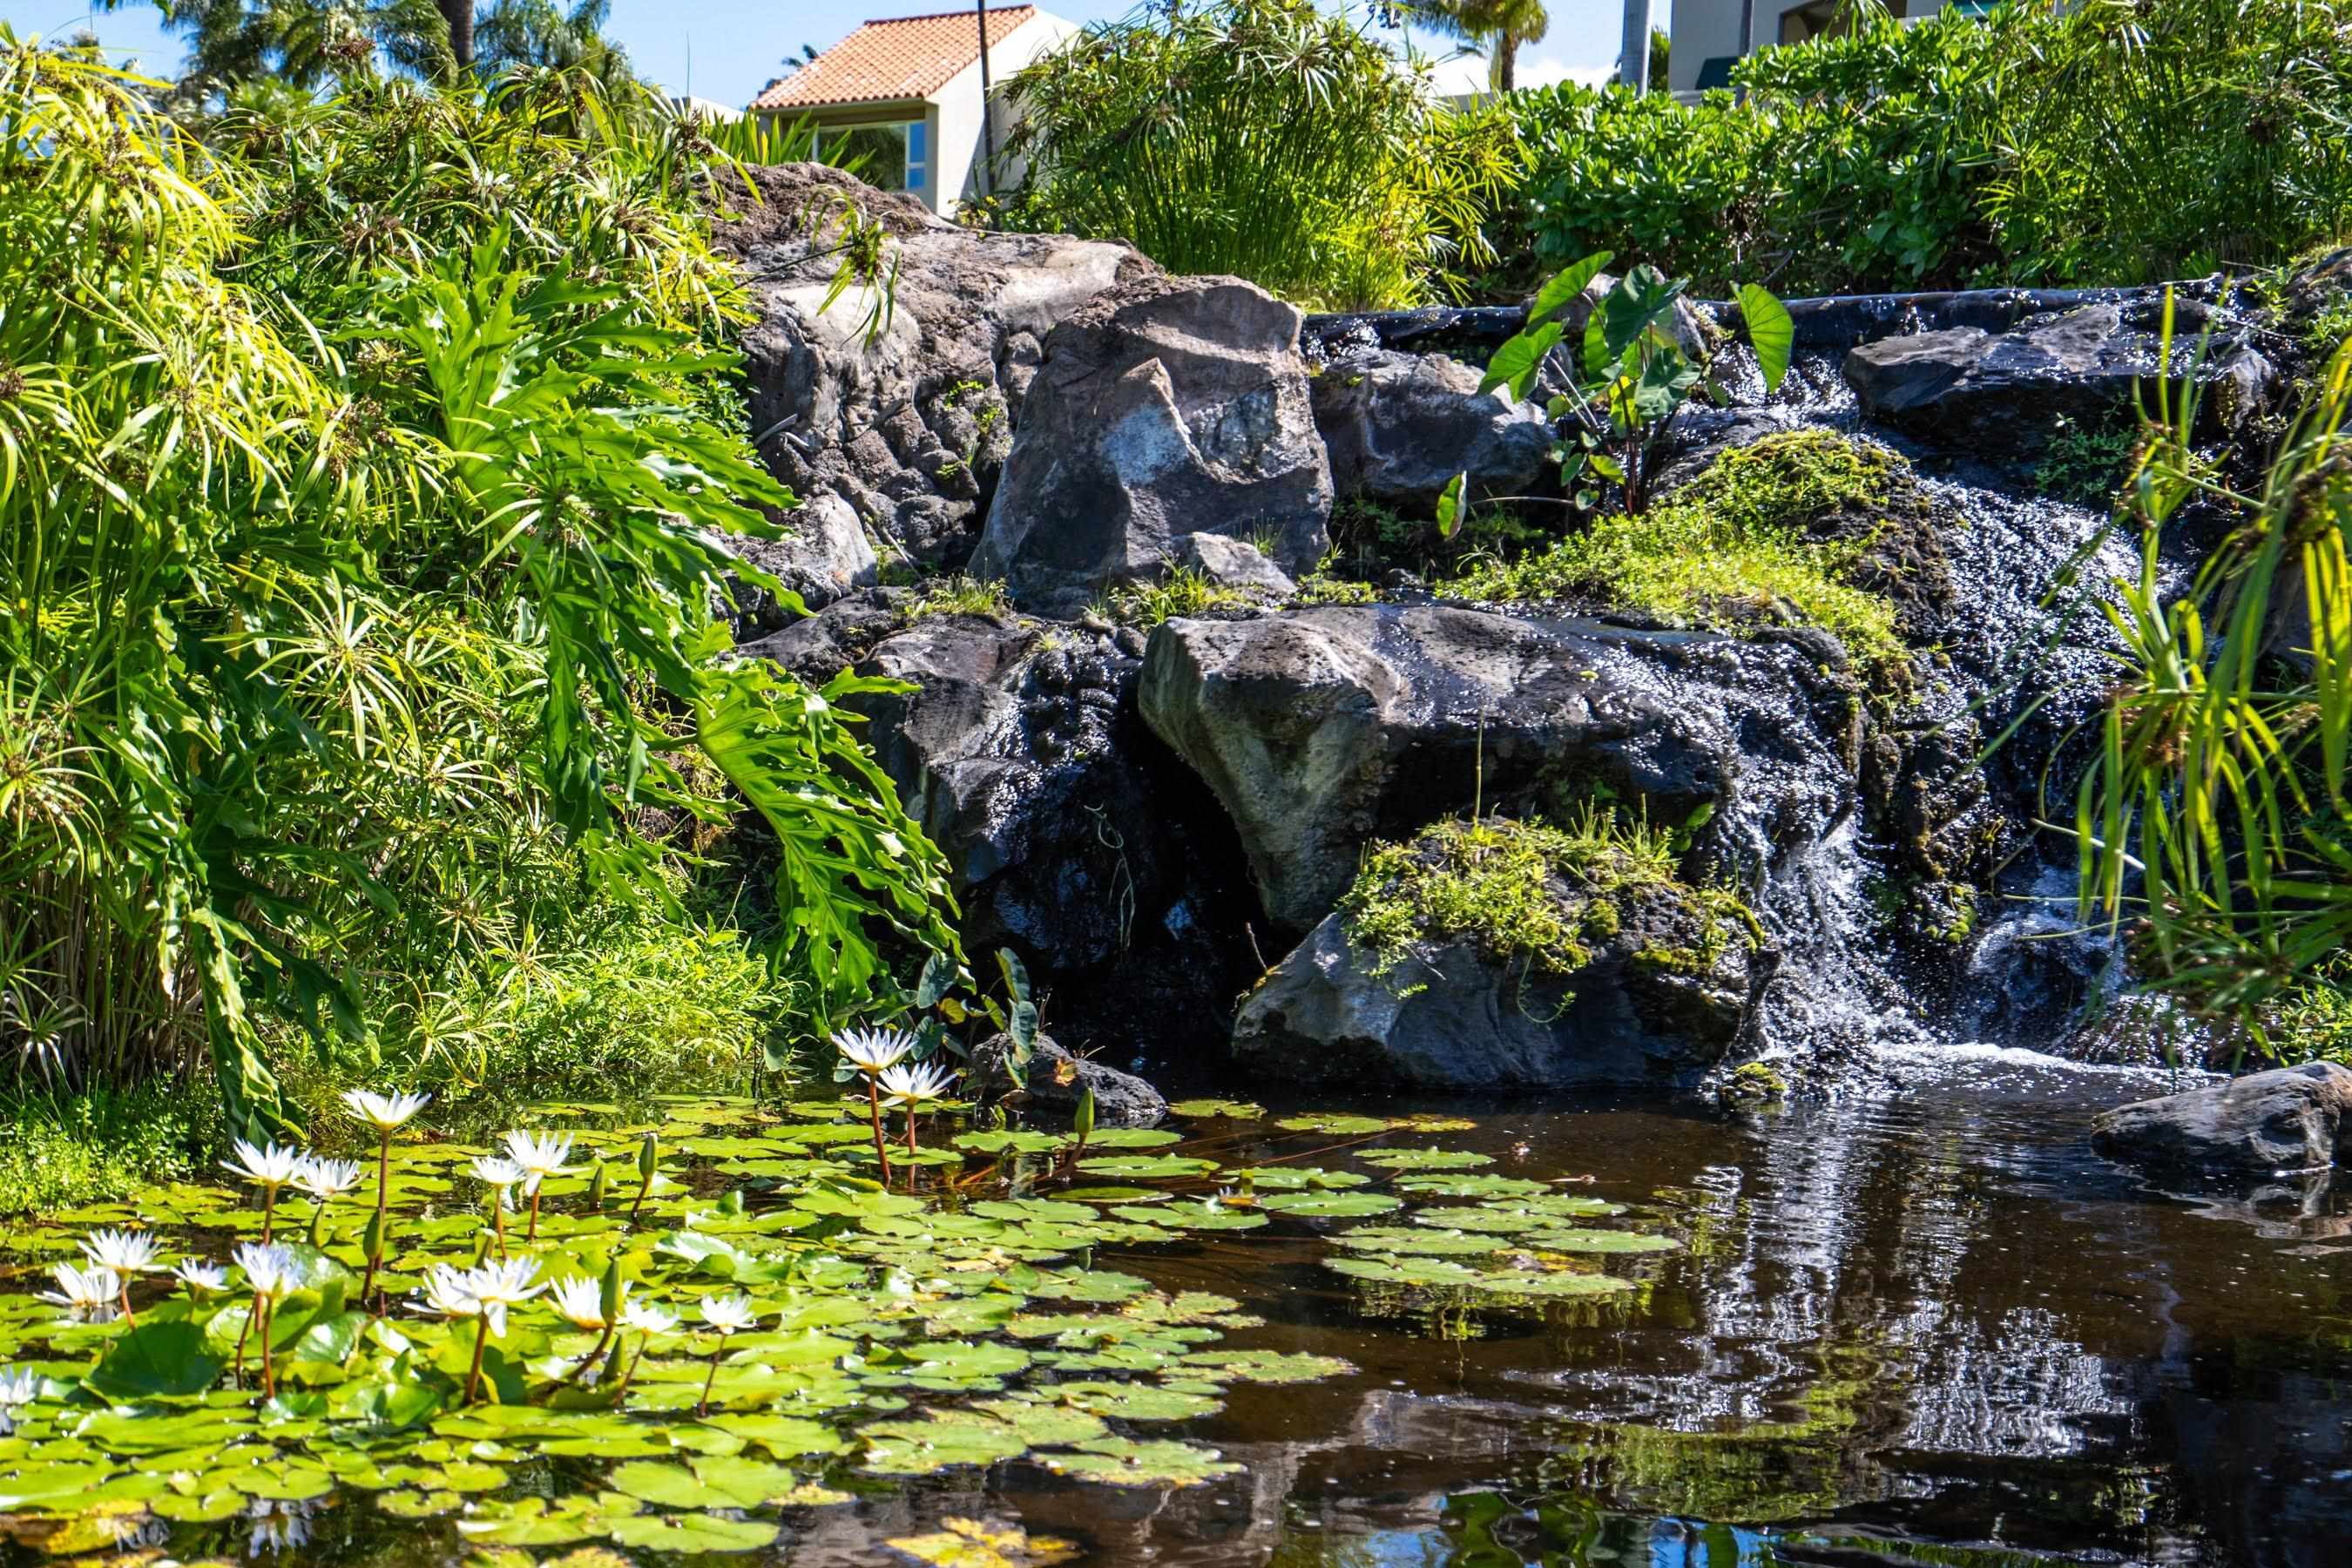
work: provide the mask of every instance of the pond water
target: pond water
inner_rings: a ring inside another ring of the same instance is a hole
[[[2352,1557],[2352,1200],[2324,1184],[2210,1200],[2168,1196],[2088,1154],[2084,1133],[2096,1108],[2164,1089],[2158,1076],[2074,1068],[2016,1051],[1929,1050],[1894,1058],[1885,1086],[1832,1104],[1732,1113],[1671,1102],[1410,1106],[1475,1126],[1299,1131],[1266,1118],[1181,1122],[1187,1142],[1110,1157],[1217,1161],[1162,1205],[1215,1195],[1241,1213],[1288,1193],[1295,1206],[1250,1229],[1181,1229],[1170,1242],[1097,1242],[1090,1265],[1150,1281],[1157,1294],[1047,1303],[1007,1264],[1032,1312],[1126,1313],[1220,1325],[1213,1349],[1342,1359],[1350,1370],[1306,1381],[1258,1382],[1215,1365],[1156,1377],[1213,1412],[1142,1425],[1106,1404],[1108,1431],[1188,1442],[1240,1468],[1185,1484],[1103,1485],[1048,1453],[877,1477],[859,1439],[793,1467],[831,1491],[687,1517],[754,1522],[762,1542],[719,1561],[839,1564],[908,1562],[1385,1565],[2153,1563],[2320,1564]],[[390,1563],[530,1560],[580,1550],[580,1534],[490,1530],[519,1496],[589,1496],[613,1482],[593,1440],[554,1458],[489,1442],[473,1489],[322,1482],[290,1500],[233,1494],[175,1522],[121,1502],[120,1545],[168,1555]],[[1034,1364],[940,1363],[940,1379],[877,1377],[890,1335],[838,1317],[813,1320],[856,1348],[851,1430],[891,1404],[965,1405],[1000,1373],[1013,1399],[1049,1399],[1059,1379],[1116,1380],[1103,1354],[1049,1372],[1048,1344],[1111,1349],[1099,1334],[1045,1339],[934,1303],[908,1320],[974,1343],[1027,1345]],[[1483,1210],[1524,1242],[1512,1192],[1451,1193],[1499,1179],[1544,1184],[1549,1226],[1576,1268],[1633,1288],[1515,1297],[1411,1283],[1464,1267],[1538,1268],[1526,1253],[1415,1253],[1412,1237],[1476,1236],[1419,1212]],[[55,1311],[0,1294],[0,1357],[64,1367],[71,1343],[19,1342]],[[550,1244],[582,1248],[607,1225],[551,1186]],[[20,1515],[0,1558],[90,1548]],[[731,1367],[719,1386],[738,1434],[757,1433],[761,1397]],[[0,1497],[10,1461],[80,1417],[37,1410],[13,1450],[0,1445]],[[1384,1214],[1315,1214],[1336,1200],[1395,1192],[1405,1206]],[[1366,1225],[1407,1242],[1347,1248],[1334,1239]],[[1459,1163],[1382,1163],[1391,1149],[1440,1150]],[[663,1537],[590,1541],[653,1562]],[[1267,1376],[1332,1371],[1328,1363],[1260,1359]],[[1332,1171],[1306,1188],[1241,1169]],[[1627,1252],[1589,1242],[1593,1234],[1671,1239]],[[415,1494],[445,1504],[395,1518],[383,1500]],[[1005,1543],[976,1548],[948,1521],[977,1521]],[[481,1431],[445,1410],[443,1431],[460,1445]],[[286,1443],[321,1425],[287,1407]],[[226,1434],[224,1448],[251,1450],[268,1430]],[[1394,1104],[1312,1108],[1389,1118]],[[703,1344],[677,1345],[689,1380]],[[35,1287],[17,1267],[0,1293]]]

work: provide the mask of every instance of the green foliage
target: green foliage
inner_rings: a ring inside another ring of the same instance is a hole
[[[1414,304],[1451,287],[1452,269],[1492,260],[1480,225],[1511,177],[1517,150],[1507,112],[1494,108],[1455,112],[1440,104],[1425,61],[1401,61],[1348,17],[1303,0],[1181,0],[1173,6],[1101,25],[1006,80],[1005,93],[1025,116],[1004,152],[1027,163],[1027,184],[1005,204],[1014,226],[1128,238],[1173,273],[1234,273],[1298,301],[1335,309]]]
[[[2102,509],[2113,504],[2132,467],[2138,437],[2135,423],[2125,414],[2112,419],[2082,424],[2060,415],[2052,430],[2033,477],[2042,493],[2079,505]]]
[[[761,810],[780,843],[774,963],[821,1017],[862,1004],[886,976],[887,941],[952,949],[943,868],[834,706],[856,681],[814,693],[763,669],[722,664],[730,638],[712,610],[744,570],[718,540],[770,529],[753,507],[791,501],[751,458],[716,342],[741,305],[695,207],[712,178],[675,122],[562,72],[520,73],[495,93],[438,93],[353,67],[336,98],[243,97],[196,142],[103,68],[0,39],[0,879],[26,891],[0,909],[0,963],[19,1003],[0,1037],[18,1072],[68,1085],[210,1065],[240,1131],[278,1115],[265,1027],[298,1024],[320,1048],[423,1060],[422,1020],[524,953],[561,948],[575,918],[621,903],[674,911],[673,868],[690,841],[732,818],[730,788]]]
[[[1013,605],[1006,585],[1002,579],[981,579],[961,574],[932,579],[923,584],[919,596],[908,614],[912,618],[950,614],[999,616],[1013,613]]]
[[[1191,616],[1246,604],[1250,598],[1244,591],[1218,584],[1198,567],[1172,566],[1165,569],[1158,579],[1123,584],[1111,592],[1108,603],[1108,614],[1117,623],[1150,629],[1172,617]]]
[[[1835,634],[1858,661],[1896,667],[1906,658],[1891,600],[1847,581],[1867,541],[1813,538],[1806,528],[1825,512],[1884,510],[1901,458],[1881,447],[1849,441],[1829,431],[1780,434],[1723,454],[1698,478],[1640,516],[1606,515],[1543,552],[1509,563],[1483,564],[1445,587],[1449,595],[1486,600],[1588,599],[1664,616],[1738,628],[1793,612],[1801,620]]]
[[[103,1087],[78,1095],[31,1095],[0,1106],[0,1213],[47,1213],[98,1199],[126,1195],[145,1184],[191,1170],[217,1135],[215,1109],[205,1101],[173,1093],[167,1085],[151,1084],[124,1091]]]
[[[1588,921],[1588,910],[1635,888],[1666,886],[1677,877],[1670,835],[1597,811],[1586,811],[1567,827],[1501,818],[1437,822],[1408,843],[1375,846],[1339,905],[1350,936],[1373,951],[1376,973],[1385,974],[1425,949],[1467,940],[1494,961],[1554,975],[1570,973],[1591,961],[1585,937],[1609,934]]]
[[[2124,283],[2209,271],[2219,262],[2270,263],[2341,230],[2352,214],[2352,163],[2342,132],[2352,107],[2352,39],[2338,6],[2286,0],[2099,0],[2069,8],[2005,5],[1979,15],[1951,8],[1916,24],[1858,5],[1853,30],[1757,53],[1734,68],[1735,89],[1685,107],[1665,95],[1564,86],[1520,94],[1513,100],[1528,161],[1517,219],[1540,264],[1554,265],[1603,246],[1635,251],[1717,293],[1744,275],[1768,275],[1783,293],[2020,283]]]
[[[2312,977],[2330,973],[2352,939],[2352,796],[2347,794],[2347,754],[2352,752],[2352,446],[2342,426],[2352,407],[2352,344],[2344,346],[2319,380],[2316,400],[2291,429],[2258,492],[2235,491],[2193,450],[2194,397],[2155,409],[2124,507],[2144,530],[2141,577],[2117,585],[2122,603],[2102,606],[2122,638],[2121,672],[2099,727],[2100,749],[2076,795],[2081,899],[2084,912],[2120,924],[2130,913],[2142,974],[2202,1013],[2237,1022],[2263,1042],[2273,1006],[2313,1003]],[[2159,548],[2165,524],[2192,499],[2235,508],[2244,520],[2207,560],[2189,591],[2168,602]]]

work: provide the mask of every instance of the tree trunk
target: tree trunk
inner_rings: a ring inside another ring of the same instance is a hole
[[[1519,40],[1511,31],[1506,29],[1494,35],[1491,45],[1490,89],[1496,93],[1507,93],[1514,90],[1516,79],[1516,56]]]
[[[474,0],[439,0],[439,6],[446,22],[452,55],[460,72],[470,69],[474,59]]]

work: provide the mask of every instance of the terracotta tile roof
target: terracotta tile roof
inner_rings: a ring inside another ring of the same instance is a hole
[[[907,100],[927,97],[979,58],[978,29],[972,9],[934,15],[867,20],[839,43],[789,77],[774,79],[749,105],[751,110],[814,108],[865,101]],[[988,15],[988,38],[992,48],[1037,12],[1034,5],[992,7]]]

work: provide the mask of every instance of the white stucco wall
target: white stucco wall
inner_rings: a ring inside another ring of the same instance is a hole
[[[979,169],[982,152],[981,74],[977,60],[930,96],[933,134],[938,152],[932,184],[925,197],[934,211],[950,216],[961,201],[981,194]],[[989,50],[990,77],[992,87],[1081,30],[1077,25],[1042,11],[1013,29]],[[1001,100],[996,105],[997,133],[1000,146],[1011,126]]]

